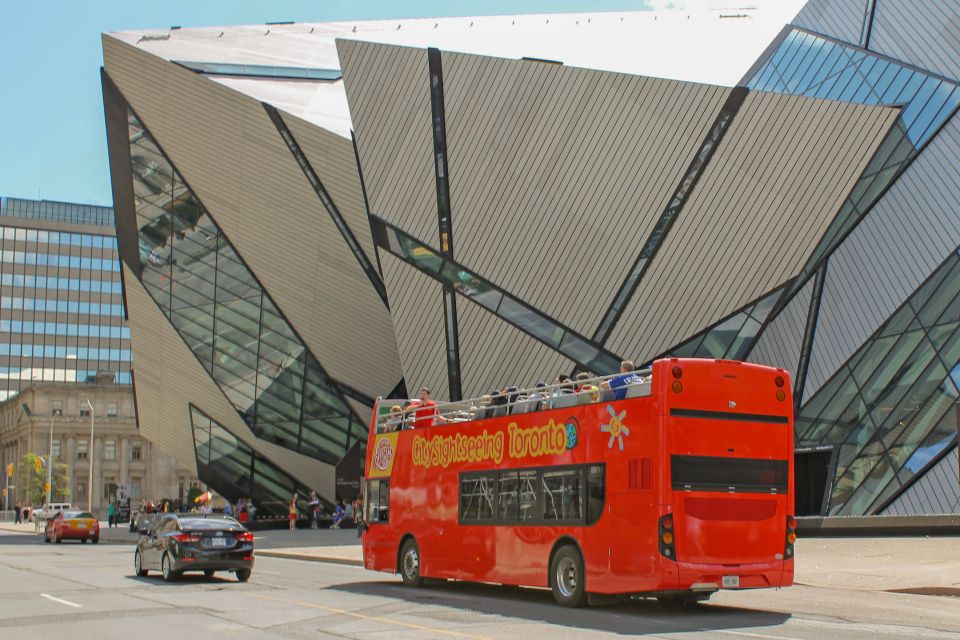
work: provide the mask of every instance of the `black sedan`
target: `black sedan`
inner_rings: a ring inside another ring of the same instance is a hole
[[[134,558],[135,571],[138,576],[146,576],[149,570],[160,570],[166,582],[174,580],[186,571],[199,571],[210,577],[217,571],[233,571],[241,583],[250,579],[254,562],[253,534],[237,521],[229,517],[209,515],[175,514],[165,514],[150,530],[141,530]]]

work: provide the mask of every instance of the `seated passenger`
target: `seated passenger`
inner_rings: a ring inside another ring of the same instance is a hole
[[[641,379],[634,371],[635,367],[633,362],[625,359],[621,364],[620,370],[621,374],[601,383],[601,388],[613,390],[616,400],[621,400],[625,398],[628,386],[642,383]]]
[[[529,410],[533,411],[539,411],[546,408],[546,403],[549,399],[549,394],[547,391],[546,384],[542,381],[538,381],[535,385],[534,389],[527,397],[528,401],[536,402],[536,405]]]
[[[398,431],[402,429],[403,423],[403,415],[402,408],[398,405],[392,405],[390,408],[385,424],[384,430],[387,432]]]
[[[589,394],[590,401],[595,402],[599,401],[600,395],[598,387],[591,382],[587,382],[596,376],[588,372],[579,372],[576,377],[576,391],[579,393]]]
[[[575,392],[574,386],[567,374],[560,374],[555,381],[556,388],[553,395],[559,395],[573,393]]]

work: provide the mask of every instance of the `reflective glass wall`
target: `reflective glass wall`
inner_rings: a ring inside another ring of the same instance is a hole
[[[309,490],[268,460],[256,452],[217,422],[195,407],[191,407],[191,418],[199,478],[220,495],[235,503],[241,498],[250,498],[254,500],[258,518],[266,516],[286,517],[289,503],[294,493],[298,493],[298,503],[303,510],[309,497]]]
[[[880,512],[890,498],[943,449],[956,443],[958,389],[960,385],[960,256],[953,254],[807,403],[796,417],[796,431],[799,446],[832,445],[838,449],[837,468],[830,498],[830,515],[868,515]]]
[[[355,440],[366,436],[366,429],[345,400],[337,384],[329,378],[314,355],[310,353],[235,250],[132,111],[128,121],[142,283],[208,373],[258,437],[335,465]]]
[[[1,198],[0,203],[0,399],[6,399],[30,383],[88,381],[99,371],[112,372],[117,383],[131,384],[131,359],[129,330],[124,320],[123,297],[116,240],[113,236],[113,212],[110,208],[54,202]],[[70,231],[54,229],[69,224]],[[90,233],[79,231],[88,226]]]

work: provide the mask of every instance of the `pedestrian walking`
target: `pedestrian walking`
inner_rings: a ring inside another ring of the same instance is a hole
[[[21,514],[22,508],[19,500],[16,504],[14,516],[15,520],[14,524],[18,524],[21,523]]]
[[[116,509],[114,501],[108,502],[107,511],[108,528],[113,528],[115,524]]]

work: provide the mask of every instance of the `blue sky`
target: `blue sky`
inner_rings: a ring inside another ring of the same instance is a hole
[[[0,3],[0,71],[0,195],[112,205],[99,74],[102,61],[100,32],[178,25],[184,27],[249,24],[290,20],[301,22],[354,19],[404,18],[525,13],[625,10],[646,9],[644,0],[521,0],[510,3],[478,0],[451,2],[418,0],[351,2],[336,0],[166,0],[162,3],[132,2],[128,0],[51,0],[28,2],[5,0]]]

